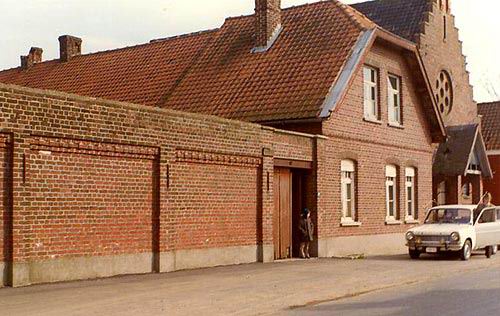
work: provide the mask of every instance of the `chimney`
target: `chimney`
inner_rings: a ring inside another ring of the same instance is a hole
[[[60,59],[62,62],[66,62],[70,60],[75,56],[81,55],[81,47],[82,41],[80,38],[68,35],[64,35],[59,37],[60,49]]]
[[[25,56],[21,56],[21,68],[25,70],[31,68],[34,64],[39,63],[43,60],[42,59],[43,49],[36,47],[32,47],[29,52],[29,54]]]
[[[255,40],[256,40],[254,52],[263,52],[270,48],[278,36],[281,30],[281,0],[255,0]]]

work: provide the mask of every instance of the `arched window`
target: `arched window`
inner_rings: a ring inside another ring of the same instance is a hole
[[[397,167],[394,165],[386,165],[386,192],[387,216],[386,221],[395,221],[397,218],[396,210],[397,208]]]
[[[406,198],[406,209],[405,220],[412,220],[415,218],[416,204],[416,171],[414,167],[409,167],[405,169],[405,176]]]
[[[356,185],[355,181],[356,165],[354,161],[350,160],[341,160],[341,191],[342,213],[342,221],[347,222],[351,221],[352,222],[356,221],[357,213],[356,215],[355,199]]]

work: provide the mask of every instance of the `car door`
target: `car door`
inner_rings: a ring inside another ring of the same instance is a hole
[[[500,207],[497,207],[496,210],[496,222],[497,224],[495,236],[495,241],[494,245],[500,245]]]
[[[499,229],[499,224],[496,219],[497,214],[496,209],[490,208],[482,211],[482,212],[479,216],[475,226],[476,234],[476,249],[484,248],[487,246],[492,246],[497,244],[498,235]]]

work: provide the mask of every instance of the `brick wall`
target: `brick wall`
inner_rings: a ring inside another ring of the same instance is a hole
[[[151,252],[153,239],[152,231],[153,199],[153,173],[154,155],[150,156],[116,151],[118,146],[108,146],[82,141],[78,142],[79,147],[83,145],[88,148],[71,148],[75,141],[69,142],[65,139],[30,139],[31,150],[27,159],[28,164],[25,185],[29,185],[31,205],[27,219],[30,223],[29,233],[32,237],[26,247],[30,251],[20,255],[30,260],[41,260],[72,256],[96,256]],[[38,145],[41,143],[50,143],[50,146]],[[105,147],[110,147],[111,151],[107,151]]]
[[[199,115],[6,85],[0,84],[0,132],[12,134],[13,181],[7,188],[3,185],[4,198],[2,240],[11,238],[13,245],[12,285],[59,280],[58,276],[45,279],[42,274],[58,270],[52,266],[42,269],[52,261],[143,254],[152,254],[152,262],[141,263],[148,270],[121,269],[129,274],[160,269],[159,253],[183,250],[222,249],[229,247],[262,246],[260,260],[273,260],[262,249],[272,247],[273,181],[273,152],[282,158],[312,161],[314,137],[290,133],[252,124]],[[9,188],[13,190],[12,227],[4,214],[9,210]],[[0,146],[4,164],[3,177],[11,171],[6,167],[8,146]],[[90,274],[81,274],[81,277],[99,276],[98,266],[92,266]],[[64,268],[73,264],[62,261]],[[63,280],[73,279],[69,273]],[[105,268],[122,263],[115,262]]]
[[[257,219],[258,207],[258,182],[260,159],[253,159],[243,162],[236,162],[226,165],[219,163],[209,164],[191,160],[181,162],[174,165],[171,170],[172,180],[170,184],[170,215],[175,216],[180,213],[169,231],[170,246],[174,249],[215,248],[234,246],[254,245],[258,243]]]
[[[435,88],[437,79],[441,71],[444,70],[450,74],[453,85],[453,108],[449,115],[444,117],[445,125],[460,125],[475,122],[477,118],[477,106],[473,99],[473,90],[469,80],[469,75],[466,69],[466,61],[462,51],[462,44],[459,38],[459,32],[455,25],[455,17],[445,10],[440,9],[436,0],[432,7],[432,12],[428,14],[428,21],[425,22],[423,32],[417,41],[431,84]],[[446,38],[444,38],[444,31],[446,30]],[[440,93],[436,89],[435,94]],[[446,29],[445,28],[445,23],[446,18]]]
[[[358,235],[395,233],[405,231],[410,225],[385,225],[386,216],[385,165],[394,164],[399,168],[397,184],[399,190],[398,203],[399,219],[404,221],[405,205],[405,167],[413,167],[417,169],[418,194],[418,211],[420,216],[429,205],[432,199],[432,143],[427,122],[419,96],[412,80],[412,74],[405,61],[398,53],[380,44],[376,43],[366,58],[366,64],[379,69],[380,82],[379,87],[381,122],[377,123],[363,121],[363,76],[362,69],[359,70],[345,98],[332,115],[330,119],[323,124],[323,134],[329,137],[318,149],[318,190],[320,194],[318,203],[321,209],[319,213],[319,238]],[[341,159],[351,159],[357,163],[357,193],[356,191],[358,219],[361,223],[361,227],[341,227],[340,172]],[[387,76],[388,72],[402,77],[402,88],[403,128],[388,126],[387,99]]]

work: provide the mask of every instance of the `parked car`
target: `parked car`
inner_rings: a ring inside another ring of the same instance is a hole
[[[421,253],[427,253],[434,254],[448,252],[458,252],[462,260],[469,260],[473,251],[483,249],[489,259],[496,251],[497,245],[500,245],[500,208],[496,207],[485,208],[480,214],[474,214],[475,205],[450,205],[448,206],[440,206],[432,208],[427,212],[423,225],[410,229],[406,234],[406,239],[409,250],[409,254],[412,259],[418,259]]]

